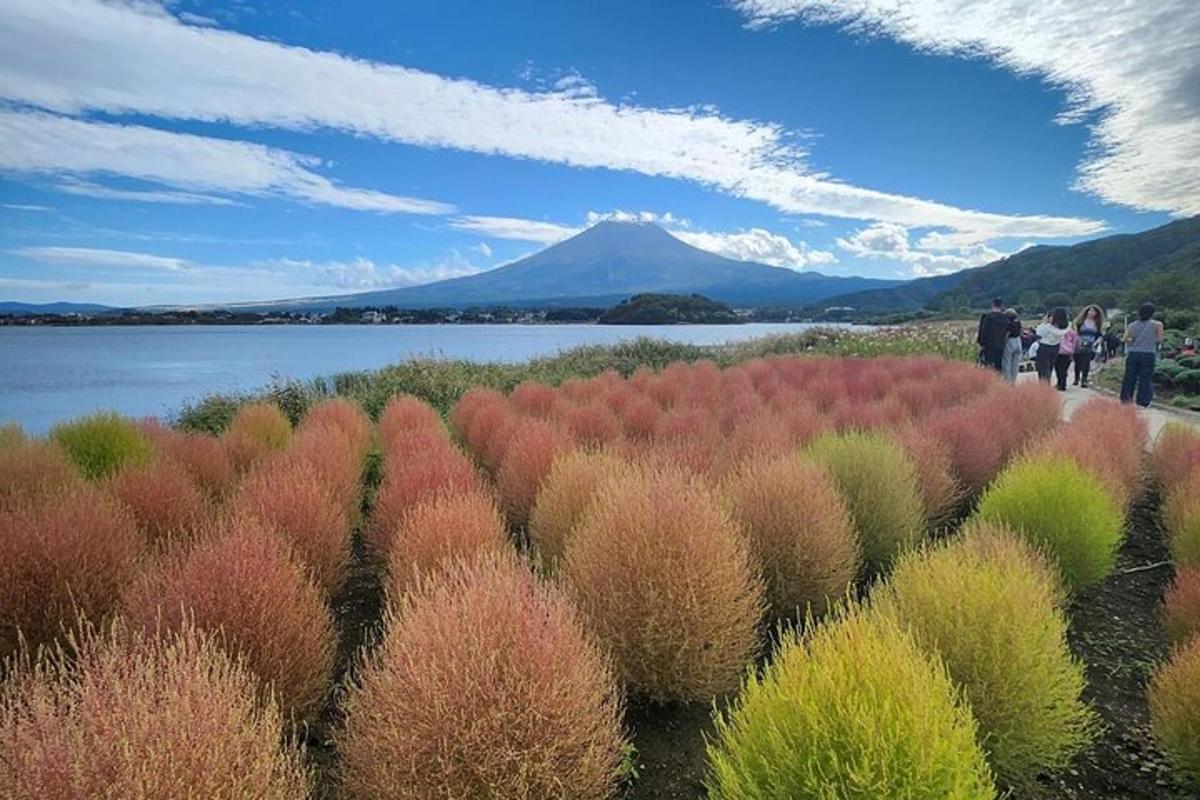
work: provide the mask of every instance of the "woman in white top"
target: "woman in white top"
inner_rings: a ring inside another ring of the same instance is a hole
[[[1035,362],[1038,379],[1050,384],[1052,374],[1059,352],[1059,347],[1069,325],[1065,308],[1059,307],[1050,312],[1036,329],[1038,347]]]

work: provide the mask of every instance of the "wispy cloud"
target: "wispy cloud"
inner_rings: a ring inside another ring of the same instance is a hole
[[[189,268],[189,262],[184,259],[130,251],[77,247],[36,246],[14,248],[8,251],[13,255],[45,263],[91,267],[123,267],[175,271],[183,270]]]
[[[328,128],[394,142],[540,160],[578,167],[613,169],[684,180],[768,204],[782,211],[984,232],[990,236],[1062,237],[1087,235],[1103,228],[1097,221],[1072,217],[996,214],[846,184],[808,169],[798,136],[773,123],[729,118],[709,108],[651,108],[605,101],[577,82],[546,93],[499,88],[413,69],[260,40],[230,31],[188,25],[144,3],[103,3],[92,0],[9,0],[0,23],[0,97],[67,114],[101,111],[303,130]]]
[[[438,263],[416,266],[406,266],[395,264],[379,264],[370,259],[359,257],[349,261],[321,261],[281,259],[256,262],[250,266],[276,272],[290,281],[354,291],[412,286],[479,273],[481,269],[456,253]]]
[[[11,210],[30,212],[51,212],[55,210],[49,206],[30,204],[12,204],[6,203],[0,205],[0,207]]]
[[[732,0],[753,26],[763,27],[794,19],[811,24],[842,24],[854,33],[888,36],[926,52],[986,58],[1019,74],[1034,74],[1067,91],[1068,104],[1058,121],[1066,123],[1086,121],[1096,114],[1093,148],[1080,165],[1078,186],[1106,200],[1144,210],[1162,210],[1185,216],[1200,213],[1200,38],[1200,4],[1193,0],[1098,0],[1070,3],[1035,0],[857,0],[849,3],[826,0]]]
[[[54,184],[53,188],[59,191],[75,195],[104,199],[140,202],[197,205],[222,205],[229,206],[244,205],[236,201],[215,195],[173,190],[156,190],[122,189],[106,186],[88,181],[67,177]]]
[[[115,174],[172,186],[188,192],[214,192],[266,197],[284,197],[309,203],[384,213],[439,214],[453,212],[453,206],[435,201],[394,195],[368,189],[344,187],[313,171],[321,159],[247,142],[169,132],[143,126],[82,121],[40,112],[0,110],[0,171],[56,175]]]
[[[535,220],[511,217],[469,215],[451,219],[448,224],[453,229],[472,232],[498,239],[534,242],[544,244],[552,244],[578,233],[582,228]]]

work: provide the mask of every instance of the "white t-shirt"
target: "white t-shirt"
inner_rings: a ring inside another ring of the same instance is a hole
[[[1067,332],[1065,328],[1061,329],[1056,327],[1050,322],[1042,322],[1036,329],[1036,334],[1039,338],[1040,344],[1048,346],[1055,346],[1061,344],[1062,336]]]

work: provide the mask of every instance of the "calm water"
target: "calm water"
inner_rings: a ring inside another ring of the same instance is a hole
[[[252,390],[265,384],[273,374],[291,378],[325,377],[336,372],[378,367],[414,356],[438,355],[484,361],[518,361],[583,344],[616,342],[647,335],[688,343],[713,344],[808,328],[805,324],[749,324],[737,326],[681,326],[677,327],[572,325],[422,326],[213,326],[72,328],[0,327],[0,422],[17,421],[30,433],[44,433],[57,421],[101,409],[111,409],[130,416],[169,415],[185,402],[215,391]]]

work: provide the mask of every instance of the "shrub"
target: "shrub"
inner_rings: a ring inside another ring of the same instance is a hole
[[[776,798],[881,798],[989,800],[997,795],[984,755],[976,743],[975,724],[940,662],[925,657],[907,632],[893,621],[852,610],[818,627],[805,641],[788,634],[761,678],[751,673],[731,709],[717,715],[715,741],[709,744],[709,797],[715,800],[766,800]]]
[[[1006,525],[1046,551],[1055,561],[1069,589],[1081,589],[1098,582],[1112,571],[1122,536],[1123,515],[1119,507],[1099,483],[1070,458],[1056,456],[1025,459],[1007,468],[980,500],[976,513],[977,519]]]
[[[96,798],[152,798],[156,800],[187,800],[191,798],[260,798],[264,800],[304,800],[312,788],[298,748],[280,743],[281,718],[275,703],[256,701],[253,678],[209,638],[188,627],[178,637],[148,638],[113,628],[104,636],[87,637],[73,662],[60,652],[33,665],[24,660],[0,691],[0,782],[10,800],[92,800]]]
[[[1185,481],[1190,474],[1200,468],[1200,429],[1193,426],[1170,422],[1162,430],[1157,437],[1151,459],[1153,476],[1160,484],[1164,492],[1168,493],[1177,485]]]
[[[1145,453],[1148,442],[1148,430],[1145,418],[1131,405],[1118,403],[1115,399],[1098,397],[1088,401],[1073,417],[1068,427],[1085,429],[1092,438],[1094,450],[1107,457],[1107,469],[1104,474],[1116,477],[1106,479],[1118,484],[1127,507],[1141,493],[1145,477]],[[1100,478],[1100,470],[1094,472]]]
[[[560,454],[554,461],[550,471],[538,492],[528,525],[529,536],[543,563],[549,568],[554,568],[562,557],[570,534],[598,491],[605,483],[636,471],[637,467],[614,452],[573,449]]]
[[[854,522],[865,567],[871,572],[883,572],[900,551],[920,539],[924,525],[923,509],[914,468],[901,448],[879,434],[848,432],[838,435],[826,434],[813,441],[806,452],[828,471],[844,500]]]
[[[573,437],[577,442],[588,445],[601,445],[611,442],[621,434],[622,428],[615,415],[606,407],[598,403],[587,403],[571,407],[566,413],[565,422]]]
[[[1034,458],[1068,457],[1099,483],[1117,506],[1124,511],[1134,500],[1133,490],[1118,465],[1114,463],[1114,453],[1102,445],[1093,431],[1082,426],[1068,424],[1060,428],[1029,451],[1027,455]]]
[[[982,744],[996,775],[1011,785],[1027,785],[1041,772],[1065,768],[1089,740],[1094,719],[1080,698],[1086,683],[1082,664],[1070,654],[1061,588],[1054,567],[1022,539],[999,526],[980,525],[948,544],[906,554],[898,560],[888,581],[871,596],[875,609],[910,628],[918,644],[933,658],[940,657],[953,681],[962,689],[978,723]]]
[[[903,449],[914,467],[927,526],[933,529],[947,522],[963,499],[965,491],[954,475],[949,450],[941,440],[926,434],[914,425],[907,425],[893,433],[893,438]]]
[[[569,602],[556,589],[541,584],[514,558],[491,557],[459,563],[437,579],[427,582],[404,602],[402,612],[388,615],[386,635],[374,653],[369,653],[347,698],[345,728],[340,737],[345,795],[352,800],[417,800],[435,797],[501,797],[519,800],[601,800],[613,795],[623,747],[618,693],[608,661],[582,632]]]
[[[104,493],[89,485],[82,485],[53,496],[38,504],[0,514],[0,657],[16,650],[19,630],[32,648],[52,641],[76,623],[78,615],[97,623],[111,611],[121,590],[136,573],[142,542],[133,518]]]
[[[338,429],[331,426],[314,424],[304,426],[295,436],[285,455],[285,459],[301,461],[315,472],[322,484],[342,506],[350,519],[355,519],[360,507],[360,495],[363,460],[354,448],[354,444]]]
[[[439,446],[433,445],[407,459],[387,461],[384,479],[376,496],[371,523],[364,532],[368,543],[378,555],[385,556],[390,550],[392,536],[409,510],[424,500],[440,494],[450,495],[484,491],[484,481],[469,459],[443,439]]]
[[[145,465],[127,465],[111,478],[108,484],[109,491],[131,512],[147,542],[156,545],[173,538],[190,538],[210,515],[212,509],[210,501],[185,471],[178,470],[173,461],[159,460]]]
[[[1200,698],[1200,638],[1193,638],[1189,644],[1175,651],[1169,662],[1159,668],[1150,683],[1149,696],[1152,730],[1159,743],[1179,772],[1194,784],[1200,784]]]
[[[1169,544],[1177,569],[1200,566],[1200,467],[1193,470],[1187,480],[1177,483],[1166,499],[1163,508],[1163,517],[1169,536]]]
[[[833,482],[821,468],[795,455],[776,456],[766,455],[747,460],[724,484],[724,493],[730,500],[734,515],[747,532],[753,553],[765,583],[767,600],[776,616],[824,614],[830,603],[843,597],[859,570],[858,545],[852,521]]]
[[[356,460],[361,462],[370,448],[373,435],[370,420],[358,404],[344,398],[332,398],[316,404],[309,409],[304,416],[300,427],[302,431],[310,427],[331,427],[341,432],[350,444]]]
[[[50,435],[85,477],[95,480],[107,477],[127,463],[139,464],[148,461],[152,455],[152,445],[133,422],[110,412],[103,412],[54,426]]]
[[[570,435],[557,425],[533,419],[517,428],[505,452],[496,483],[507,516],[515,526],[523,526],[527,521],[539,488],[549,471],[555,458],[571,446]]]
[[[81,482],[79,474],[60,448],[52,444],[39,441],[30,441],[0,450],[0,512],[28,504],[34,504]]]
[[[388,559],[388,594],[394,601],[405,596],[418,581],[441,572],[453,561],[484,552],[501,553],[508,549],[507,534],[503,518],[491,496],[480,491],[470,491],[463,493],[435,495],[417,504],[404,515],[392,535]]]
[[[321,483],[316,472],[302,462],[287,460],[273,460],[264,462],[249,474],[240,486],[232,507],[236,517],[254,519],[271,529],[292,546],[303,563],[308,567],[317,583],[330,595],[335,593],[344,581],[350,560],[351,546],[349,523],[344,509]]]
[[[1182,645],[1200,633],[1200,567],[1191,567],[1179,571],[1165,595],[1164,602],[1164,628],[1169,640],[1178,645]]]
[[[291,439],[292,427],[288,419],[276,404],[269,402],[259,402],[242,405],[235,414],[226,432],[227,437],[236,440],[244,437],[268,450],[282,450]]]
[[[273,691],[285,714],[302,721],[315,719],[329,687],[337,638],[332,619],[323,596],[285,542],[256,522],[225,520],[212,533],[189,549],[179,548],[136,581],[124,595],[122,605],[129,624],[152,633],[157,630],[181,631],[189,623],[211,633],[230,654],[244,659],[247,668],[262,681],[260,695],[266,699]]]
[[[678,469],[657,468],[644,475],[630,474],[604,485],[570,537],[562,571],[584,619],[614,656],[618,675],[630,691],[656,701],[708,699],[735,687],[741,671],[757,651],[756,629],[763,610],[763,590],[741,532],[723,504],[695,478]]]
[[[238,477],[237,470],[225,441],[208,434],[196,432],[179,433],[160,445],[160,452],[177,462],[212,498],[223,499],[233,489]]]
[[[442,431],[442,422],[438,414],[431,406],[415,397],[405,394],[398,394],[389,399],[379,419],[380,438],[385,445],[385,449],[390,450],[392,441],[402,438],[406,434],[423,431]]]
[[[15,423],[7,423],[0,426],[0,453],[23,446],[27,442],[21,426]]]

